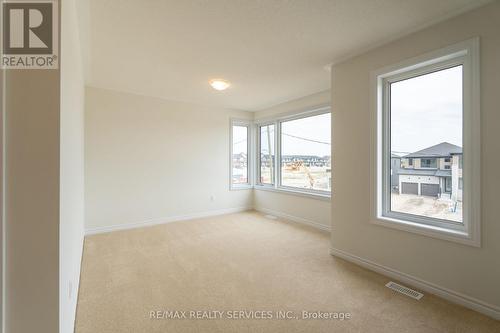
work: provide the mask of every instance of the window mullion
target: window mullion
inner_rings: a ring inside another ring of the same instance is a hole
[[[275,172],[274,170],[275,177],[274,188],[278,189],[281,185],[281,122],[276,120],[275,125],[275,162],[274,160]]]

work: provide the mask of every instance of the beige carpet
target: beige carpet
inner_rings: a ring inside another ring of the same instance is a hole
[[[134,332],[399,332],[500,332],[500,322],[427,294],[419,302],[385,288],[387,278],[329,255],[329,234],[306,227],[277,220],[270,220],[255,211],[167,224],[158,226],[86,237],[78,305],[76,327],[76,333]],[[320,311],[330,313],[331,319],[302,319],[302,311]],[[152,311],[165,311],[159,314],[182,317],[182,310],[187,318],[150,318]],[[276,311],[286,314],[290,319],[276,319]],[[350,314],[350,319],[334,319],[346,313]],[[237,319],[246,316],[258,317],[253,319]],[[209,315],[216,319],[202,319]]]

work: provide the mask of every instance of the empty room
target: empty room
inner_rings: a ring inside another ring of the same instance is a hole
[[[1,5],[1,205],[1,312],[1,333],[308,332],[500,332],[500,215],[499,206],[500,124],[500,1],[482,0],[164,0],[2,0]]]

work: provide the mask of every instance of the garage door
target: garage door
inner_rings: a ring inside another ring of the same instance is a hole
[[[413,194],[418,195],[418,183],[413,183],[403,182],[401,183],[402,187],[402,194]]]
[[[421,184],[421,194],[425,196],[430,196],[437,197],[439,193],[439,185],[437,184]]]

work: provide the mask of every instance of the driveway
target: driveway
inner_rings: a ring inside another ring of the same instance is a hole
[[[431,197],[408,194],[391,193],[391,210],[394,211],[442,219],[450,220],[458,222],[462,222],[462,202],[457,202],[455,211],[453,211],[455,204],[452,200],[445,198],[440,199]]]

